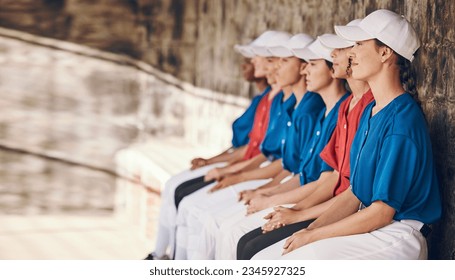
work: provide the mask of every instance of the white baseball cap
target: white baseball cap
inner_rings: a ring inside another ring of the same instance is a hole
[[[349,41],[337,35],[333,34],[325,34],[317,37],[320,40],[321,44],[329,48],[336,49],[341,49],[351,47],[356,43],[353,41]],[[361,19],[355,19],[348,23],[346,26],[358,26],[361,21]]]
[[[264,45],[267,40],[274,35],[277,31],[271,30],[269,30],[264,32],[254,40],[248,44],[243,44],[245,45],[236,44],[233,49],[245,57],[250,58],[254,57],[255,55],[252,50],[253,45],[254,46],[259,46]]]
[[[290,33],[281,31],[274,31],[274,34],[273,34],[265,40],[264,44],[259,45],[255,45],[251,48],[253,53],[258,56],[269,57],[274,55],[268,50],[271,47],[280,46],[283,42],[287,42],[292,36]]]
[[[372,39],[377,39],[388,46],[397,53],[410,61],[414,59],[414,54],[420,46],[420,43],[417,34],[409,22],[403,17],[391,11],[383,9],[380,9],[370,14],[363,19],[358,26],[335,26],[335,32],[340,36],[351,41],[362,41]]]
[[[303,33],[300,33],[293,36],[286,41],[280,42],[282,43],[278,46],[268,48],[268,50],[273,56],[278,57],[290,57],[294,56],[293,49],[299,49],[304,48],[314,41],[313,37],[307,34]]]
[[[296,56],[307,61],[315,59],[324,59],[328,61],[333,62],[333,60],[331,56],[332,48],[329,48],[321,44],[320,39],[318,38],[309,45],[307,47],[300,49],[294,49],[292,50],[295,56]],[[323,36],[327,34],[322,35]]]

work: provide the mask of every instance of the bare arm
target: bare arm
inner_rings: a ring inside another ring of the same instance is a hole
[[[360,211],[356,211],[354,206],[359,205],[359,201],[354,195],[350,189],[339,196],[337,200],[320,218],[330,213],[336,217],[324,220],[325,224],[319,223],[318,225],[312,226],[319,218],[308,228],[300,231],[292,235],[286,242],[284,246],[284,254],[292,251],[302,246],[316,241],[333,237],[367,233],[387,225],[391,223],[395,212],[393,208],[381,201],[374,202],[368,207]]]
[[[205,158],[198,157],[191,160],[191,168],[192,170],[208,165],[221,162],[228,162],[228,164],[232,164],[241,160],[243,157],[246,151],[247,146],[243,146],[236,149],[230,148],[217,155],[207,159]]]
[[[282,176],[284,176],[283,178],[290,174],[288,171],[283,171],[282,165],[281,164],[281,160],[275,160],[270,164],[264,167],[249,170],[245,170],[241,173],[241,177],[243,181],[246,181],[258,179],[264,179],[273,178],[282,172]]]
[[[334,189],[339,177],[339,171],[329,171],[323,173],[320,177],[317,182],[317,186],[314,191],[310,195],[306,196],[300,196],[297,204],[292,208],[299,209],[303,209],[312,207],[328,200],[332,198]]]
[[[228,175],[230,174],[237,173],[244,170],[249,170],[254,169],[259,167],[262,162],[266,161],[266,159],[264,155],[260,154],[255,157],[254,158],[238,162],[231,165],[225,166],[226,167],[215,168],[207,172],[205,176],[205,181],[209,181],[214,179],[219,180],[223,177]]]
[[[249,171],[245,171],[238,174],[234,174],[230,176],[224,178],[216,185],[208,191],[212,192],[228,187],[232,185],[247,181],[261,179],[267,179],[272,178],[278,174],[282,168],[280,161],[275,161],[265,167],[257,168]]]
[[[249,204],[247,211],[248,214],[254,213],[261,210],[278,205],[296,203],[299,205],[293,207],[294,209],[299,210],[304,208],[308,208],[328,200],[332,197],[333,189],[338,179],[338,172],[331,171],[322,173],[319,179],[300,187],[299,177],[295,176],[297,178],[284,183],[273,188],[270,192],[266,192],[262,195],[257,196],[253,196]]]

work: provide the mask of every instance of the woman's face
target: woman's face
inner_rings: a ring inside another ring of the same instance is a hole
[[[255,56],[252,60],[252,62],[254,66],[254,77],[257,78],[262,78],[266,77],[267,73],[266,67],[267,65],[267,58],[265,57]]]
[[[277,83],[276,77],[277,67],[278,69],[279,58],[273,57],[267,57],[266,60],[265,66],[266,76],[268,84],[272,85]]]
[[[276,75],[277,82],[282,88],[287,86],[291,86],[299,82],[302,77],[300,70],[302,64],[300,59],[296,57],[288,57],[286,58],[280,58],[279,60],[278,67]]]
[[[356,42],[354,46],[349,52],[349,56],[351,60],[352,78],[359,80],[366,81],[373,76],[379,72],[382,65],[381,56],[378,51],[378,47],[376,45],[375,40],[370,40]]]
[[[351,74],[351,70],[349,68],[348,70],[349,62],[349,58],[348,54],[351,48],[352,47],[348,47],[348,48],[339,49],[335,49],[331,52],[331,56],[333,59],[333,73],[335,77],[340,79],[344,79],[348,78]],[[349,73],[348,75],[348,71],[349,69]]]
[[[333,80],[333,74],[331,70],[326,63],[325,59],[319,59],[317,60],[310,60],[310,61],[305,69],[306,75],[307,90],[315,92],[319,92],[323,88],[328,86]]]

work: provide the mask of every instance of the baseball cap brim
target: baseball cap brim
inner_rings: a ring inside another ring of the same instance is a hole
[[[271,56],[277,57],[281,57],[285,58],[286,57],[291,57],[295,55],[292,52],[292,51],[285,47],[281,46],[275,46],[277,47],[272,47],[268,48],[268,51],[273,55]]]
[[[252,51],[250,46],[246,45],[235,45],[234,48],[235,51],[239,53],[243,56],[247,58],[253,58],[255,55]]]
[[[367,40],[375,38],[372,36],[366,32],[361,28],[358,26],[335,26],[334,28],[337,35],[349,41],[353,41],[354,42]]]
[[[252,46],[252,48],[251,49],[254,54],[255,55],[265,57],[269,57],[273,56],[271,52],[269,51],[267,47],[257,46]]]
[[[332,34],[325,34],[317,37],[320,40],[321,44],[329,48],[336,49],[341,49],[351,47],[354,45],[354,41],[349,41],[342,38],[336,35]]]
[[[302,48],[304,49],[294,49],[293,52],[295,56],[300,58],[303,59],[308,62],[312,59],[322,59],[321,56],[316,54],[307,48]]]

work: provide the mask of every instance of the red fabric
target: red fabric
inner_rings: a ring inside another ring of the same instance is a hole
[[[340,105],[339,114],[336,127],[331,139],[320,154],[320,157],[331,167],[335,170],[339,171],[340,175],[339,179],[334,189],[333,194],[338,195],[348,188],[350,184],[350,148],[359,124],[361,116],[366,106],[374,99],[374,98],[370,89],[369,91],[365,93],[352,110],[349,113],[349,106],[353,96],[352,94]]]
[[[269,94],[265,94],[260,101],[256,110],[254,120],[253,126],[249,134],[249,141],[247,149],[243,159],[245,160],[250,159],[261,153],[260,148],[259,148],[265,136],[267,129],[269,121],[270,113],[270,109],[272,102],[273,98],[269,100]]]

